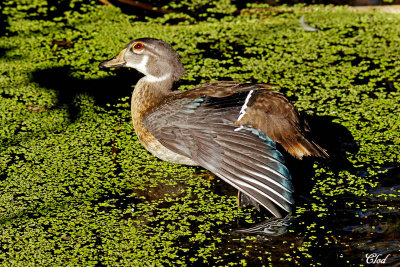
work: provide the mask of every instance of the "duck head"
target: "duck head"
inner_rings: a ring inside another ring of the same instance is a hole
[[[102,68],[125,67],[134,68],[145,75],[145,80],[149,82],[159,82],[165,80],[178,81],[186,72],[181,62],[178,53],[171,47],[172,46],[161,40],[152,38],[140,38],[129,43],[124,49],[120,51],[118,55],[112,59],[101,63],[98,67]]]

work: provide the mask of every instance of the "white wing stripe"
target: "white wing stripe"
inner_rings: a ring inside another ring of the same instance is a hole
[[[288,199],[283,196],[282,195],[282,194],[271,188],[267,185],[255,179],[248,176],[241,175],[236,173],[236,175],[241,177],[244,179],[242,180],[248,181],[251,183],[255,184],[273,193],[291,204],[293,204],[292,201]],[[274,183],[276,183],[275,180]],[[250,170],[245,170],[248,171]],[[282,186],[281,184],[280,187]]]
[[[226,178],[228,177],[221,175],[218,171],[216,174],[228,182],[236,188],[240,190],[242,190],[238,185],[248,188],[255,191],[260,194],[269,199],[277,205],[283,209],[289,212],[290,212],[287,208],[282,205],[273,198],[260,190],[251,185],[236,179],[229,177],[231,178]],[[233,182],[232,182],[228,180],[233,180]],[[265,207],[264,204],[263,206]],[[267,206],[266,208],[268,209]],[[262,204],[261,202],[260,204]]]
[[[241,120],[242,118],[246,113],[247,106],[248,102],[249,101],[254,90],[255,89],[252,89],[247,96],[243,105],[241,108],[239,117],[238,117],[237,121]]]

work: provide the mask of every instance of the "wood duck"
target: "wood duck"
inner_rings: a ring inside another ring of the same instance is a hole
[[[327,157],[325,150],[312,141],[307,139],[305,135],[309,130],[306,122],[300,118],[298,111],[281,93],[270,90],[275,86],[264,84],[253,84],[229,81],[214,82],[203,84],[189,91],[172,91],[173,86],[186,72],[178,54],[171,46],[162,40],[151,38],[141,38],[130,42],[116,57],[100,64],[99,68],[124,67],[133,68],[146,75],[138,81],[132,94],[131,111],[135,131],[142,145],[156,157],[172,163],[203,167],[243,193],[251,202],[262,205],[276,217],[282,217],[281,211],[291,212],[291,206],[294,202],[292,194],[294,191],[289,173],[282,155],[277,149],[275,143],[277,142],[293,156],[300,159],[305,156]]]

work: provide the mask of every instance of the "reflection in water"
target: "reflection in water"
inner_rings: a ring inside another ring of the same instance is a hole
[[[393,168],[390,172],[381,178],[382,185],[371,190],[366,197],[358,197],[354,195],[348,195],[333,197],[326,216],[319,216],[318,212],[308,208],[305,213],[284,219],[273,219],[260,223],[249,228],[234,231],[231,236],[226,238],[227,243],[232,243],[224,249],[231,252],[246,243],[249,254],[247,259],[249,263],[258,264],[260,251],[271,254],[270,258],[261,260],[261,262],[276,265],[282,265],[281,258],[292,258],[295,265],[304,266],[320,264],[327,266],[342,264],[346,266],[358,266],[367,263],[367,256],[374,253],[381,259],[386,258],[386,266],[400,266],[400,185],[397,185],[400,168]],[[244,240],[246,236],[259,235],[254,241]],[[239,234],[243,243],[231,241]],[[309,259],[298,254],[299,250],[309,255]]]
[[[260,234],[270,236],[279,236],[285,234],[287,231],[288,227],[293,219],[292,215],[288,215],[284,218],[273,218],[246,229],[235,230],[233,233],[257,234]]]

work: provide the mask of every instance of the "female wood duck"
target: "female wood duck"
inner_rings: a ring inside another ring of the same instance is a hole
[[[161,40],[150,38],[142,38],[130,42],[116,57],[100,64],[100,68],[123,67],[133,68],[146,75],[138,81],[132,95],[131,112],[136,133],[142,145],[156,157],[172,163],[203,167],[209,170],[247,196],[248,200],[263,206],[276,217],[281,217],[280,208],[289,213],[294,202],[292,197],[293,189],[290,173],[286,167],[281,153],[276,149],[275,142],[279,143],[293,156],[300,159],[304,156],[315,156],[326,157],[327,153],[318,145],[305,137],[305,132],[309,131],[307,124],[301,119],[295,107],[279,92],[269,90],[273,85],[254,84],[226,81],[207,83],[185,92],[172,90],[173,86],[186,72],[177,52],[168,44]]]

